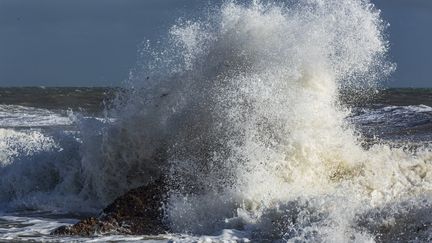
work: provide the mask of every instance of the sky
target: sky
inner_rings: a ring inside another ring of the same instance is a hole
[[[129,70],[136,64],[139,45],[147,39],[154,41],[160,39],[179,17],[192,16],[203,7],[206,1],[202,0],[0,0],[0,86],[117,86],[128,77]],[[390,60],[397,64],[397,70],[387,82],[387,86],[396,87],[432,87],[432,79],[429,73],[432,68],[432,0],[373,0],[377,7],[382,10],[382,17],[391,24],[387,32],[391,45]]]

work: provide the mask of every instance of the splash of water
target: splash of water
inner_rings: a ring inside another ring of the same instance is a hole
[[[426,149],[418,149],[413,152],[378,144],[366,149],[361,146],[362,137],[345,118],[351,112],[338,101],[339,92],[344,89],[356,94],[373,88],[378,80],[388,75],[394,67],[386,61],[388,45],[384,37],[385,24],[380,18],[378,10],[367,0],[295,0],[284,3],[264,2],[256,1],[246,4],[227,2],[206,17],[196,21],[180,21],[170,29],[168,41],[158,49],[148,44],[140,54],[152,58],[132,72],[127,91],[117,99],[115,107],[108,113],[116,119],[113,123],[103,125],[81,120],[81,161],[71,166],[80,185],[63,196],[77,195],[82,199],[103,205],[129,189],[149,182],[163,174],[167,175],[171,190],[166,208],[166,221],[175,232],[187,232],[195,234],[209,234],[226,229],[244,230],[251,238],[311,241],[367,241],[375,239],[379,227],[393,224],[381,212],[391,215],[407,209],[404,205],[410,197],[410,204],[422,208],[430,202],[432,153]],[[56,195],[75,182],[60,180],[55,188]],[[383,223],[369,228],[371,219]]]
[[[344,120],[349,111],[338,102],[338,92],[344,88],[354,92],[369,89],[392,71],[392,65],[385,61],[388,45],[383,35],[385,25],[373,5],[367,1],[325,1],[311,0],[307,1],[295,1],[285,4],[254,2],[250,4],[227,3],[205,20],[180,22],[171,28],[169,49],[158,52],[150,48],[145,51],[158,58],[146,67],[154,76],[144,81],[141,72],[132,77],[133,88],[128,100],[121,110],[134,115],[123,122],[126,127],[143,127],[136,140],[148,155],[154,156],[162,145],[165,149],[160,165],[169,171],[172,187],[166,220],[175,231],[201,234],[210,233],[226,228],[248,229],[257,237],[263,239],[331,240],[344,241],[355,239],[361,241],[372,240],[373,236],[358,228],[360,217],[373,208],[401,201],[429,190],[431,152],[419,150],[415,154],[383,145],[376,145],[366,151],[361,145],[361,136]]]

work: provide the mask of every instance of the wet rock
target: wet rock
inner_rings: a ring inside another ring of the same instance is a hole
[[[131,190],[118,198],[104,209],[98,218],[93,217],[82,220],[76,224],[71,226],[63,226],[56,229],[50,234],[54,235],[89,236],[97,234],[119,234],[142,235],[155,235],[164,233],[168,231],[168,227],[163,222],[163,204],[166,197],[166,188],[162,178],[148,185]]]
[[[53,231],[51,235],[69,235],[86,236],[90,236],[95,234],[118,233],[126,233],[123,229],[119,226],[117,221],[104,220],[102,219],[92,217],[83,220],[72,226],[62,226]]]

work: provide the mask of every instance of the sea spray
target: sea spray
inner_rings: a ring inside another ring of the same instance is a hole
[[[205,20],[180,22],[171,28],[168,49],[159,51],[158,63],[162,65],[164,74],[156,73],[152,81],[142,78],[134,82],[133,97],[126,105],[136,116],[136,110],[143,114],[145,123],[150,118],[151,133],[157,132],[157,141],[167,147],[163,166],[169,173],[172,186],[166,219],[174,231],[209,235],[225,228],[233,228],[249,231],[258,239],[358,241],[372,240],[374,236],[357,227],[358,218],[370,209],[428,189],[426,168],[430,162],[429,151],[420,152],[416,155],[401,150],[391,149],[384,145],[377,145],[366,151],[361,145],[361,137],[345,119],[349,112],[337,100],[340,89],[349,89],[354,93],[372,89],[379,79],[387,76],[394,67],[386,61],[388,45],[383,36],[385,25],[374,6],[367,1],[296,1],[288,3],[265,3],[256,1],[250,4],[226,3]],[[413,186],[412,181],[416,181],[419,191]],[[150,142],[154,135],[147,135]],[[158,52],[150,49],[153,55]],[[149,65],[149,70],[156,65]]]
[[[30,166],[39,176],[29,177],[38,186],[48,181],[39,178],[55,176],[42,190],[18,183],[1,183],[1,191],[9,193],[2,202],[14,201],[14,205],[31,205],[33,209],[59,208],[66,211],[89,210],[103,206],[130,189],[150,182],[164,175],[170,190],[165,208],[165,220],[174,233],[218,234],[225,229],[233,229],[252,239],[259,240],[358,242],[379,240],[380,235],[398,229],[395,219],[427,209],[430,203],[432,153],[425,148],[409,151],[380,144],[372,145],[367,149],[362,147],[362,136],[346,118],[351,111],[337,100],[342,89],[355,94],[373,89],[378,81],[392,72],[394,66],[386,60],[388,45],[384,37],[385,24],[380,18],[379,11],[367,0],[301,0],[281,2],[255,1],[250,3],[226,2],[198,20],[180,20],[170,29],[167,39],[156,46],[146,43],[140,54],[146,59],[134,69],[124,91],[107,112],[109,120],[76,118],[80,133],[79,139],[68,146],[66,142],[74,139],[63,134],[49,137],[47,150],[55,147],[55,141],[65,141],[55,153],[36,152],[38,161]],[[2,178],[15,178],[26,173],[24,168],[34,161],[23,158],[0,170]]]

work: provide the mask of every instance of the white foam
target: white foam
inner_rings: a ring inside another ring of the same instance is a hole
[[[74,224],[77,220],[68,219],[58,220],[50,219],[36,218],[13,216],[0,216],[0,240],[7,240],[11,241],[15,240],[22,241],[26,241],[43,240],[43,236],[49,236],[50,232],[54,229],[60,226],[67,224]],[[54,241],[53,239],[50,241]]]
[[[0,105],[0,127],[38,127],[70,125],[73,124],[73,120],[70,117],[56,113],[52,111],[45,109],[30,107],[15,105]]]
[[[17,131],[9,129],[0,128],[0,165],[3,166],[11,163],[14,158],[22,156],[31,156],[38,152],[45,151],[52,151],[58,149],[58,145],[53,141],[53,139],[44,135],[39,131]]]

